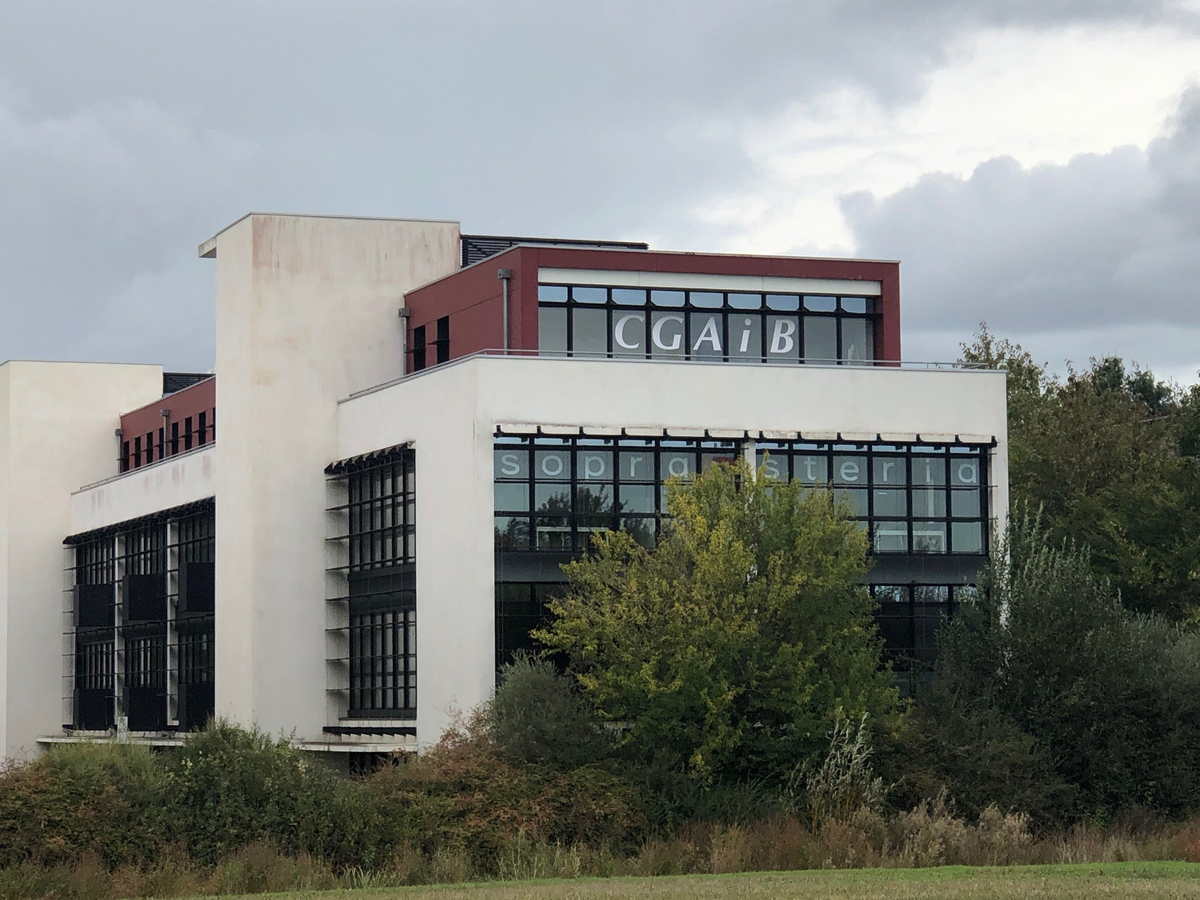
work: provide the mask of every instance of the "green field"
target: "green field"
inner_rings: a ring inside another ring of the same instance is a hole
[[[607,898],[653,898],[657,900],[748,898],[834,898],[838,900],[874,900],[880,898],[1056,898],[1086,900],[1101,898],[1200,898],[1200,864],[1163,862],[978,868],[950,867],[928,869],[815,871],[734,875],[497,883],[276,895],[344,900],[418,900],[423,897],[439,900],[516,900],[520,898],[544,898],[548,900],[603,900]]]

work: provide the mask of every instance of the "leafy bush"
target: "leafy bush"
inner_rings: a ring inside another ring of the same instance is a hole
[[[641,840],[647,826],[631,781],[595,763],[564,771],[547,767],[520,766],[505,755],[491,735],[485,711],[478,711],[471,719],[448,732],[435,748],[401,766],[386,768],[374,774],[364,785],[377,799],[394,841],[419,847],[426,855],[445,849],[464,851],[475,867],[493,873],[499,854],[518,836],[541,842],[569,844],[586,842],[625,848]]]
[[[25,861],[45,865],[75,860],[91,852],[107,866],[152,860],[167,843],[169,815],[164,805],[167,778],[148,748],[106,743],[83,743],[53,748],[34,762],[9,766],[0,777],[0,866],[10,866]]]
[[[176,838],[198,862],[208,863],[250,844],[265,843],[291,853],[306,852],[326,858],[337,864],[354,860],[372,862],[384,849],[380,812],[361,783],[342,778],[332,769],[292,746],[286,739],[274,739],[256,730],[247,730],[217,721],[188,739],[185,745],[166,759],[170,783],[167,799],[173,810]]]
[[[531,764],[543,764],[569,769],[596,762],[609,750],[609,741],[597,724],[595,716],[575,690],[571,681],[556,671],[552,663],[522,653],[502,668],[500,683],[489,708],[489,729],[501,752],[514,761]]]
[[[980,597],[944,629],[931,708],[960,723],[958,734],[984,733],[990,728],[1006,732],[1009,752],[1022,747],[1039,768],[1049,764],[1053,774],[1041,790],[1050,814],[1062,822],[1097,816],[1111,818],[1130,807],[1143,806],[1176,817],[1200,807],[1200,650],[1200,638],[1162,620],[1128,613],[1107,581],[1095,574],[1084,551],[1050,542],[1035,516],[1016,516],[1003,549],[981,579]],[[990,783],[995,801],[1005,802],[1005,788],[960,746],[961,761],[949,778],[953,792],[974,795],[976,804],[985,800],[970,782]],[[1032,806],[1031,790],[1022,802]]]

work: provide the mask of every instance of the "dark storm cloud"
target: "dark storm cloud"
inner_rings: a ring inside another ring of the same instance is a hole
[[[842,207],[861,254],[902,259],[905,328],[910,342],[923,347],[933,343],[921,334],[968,334],[982,319],[1001,334],[1029,336],[1040,346],[1058,346],[1050,337],[1067,333],[1097,333],[1096,347],[1075,360],[1115,350],[1180,366],[1200,364],[1200,290],[1195,279],[1200,253],[1200,87],[1187,91],[1167,131],[1144,151],[1127,146],[1102,155],[1082,155],[1063,165],[1040,165],[1026,170],[1006,156],[981,164],[969,178],[928,174],[913,186],[881,200],[862,193],[845,198]],[[1117,340],[1123,333],[1130,339],[1123,349]]]
[[[860,87],[887,105],[913,100],[960,37],[990,26],[1047,28],[1082,22],[1164,22],[1195,28],[1183,5],[1161,2],[954,2],[803,4],[785,0],[755,2],[559,3],[214,2],[192,5],[131,2],[9,3],[0,8],[0,289],[0,359],[12,356],[164,360],[179,367],[202,368],[211,362],[211,264],[193,259],[196,243],[249,209],[462,218],[467,229],[617,237],[689,235],[683,211],[754,183],[755,173],[738,137],[747,125],[837,87]]]

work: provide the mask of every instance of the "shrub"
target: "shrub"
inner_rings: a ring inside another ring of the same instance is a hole
[[[146,748],[108,743],[85,743],[55,747],[31,763],[11,765],[0,774],[0,867],[27,861],[43,865],[72,861],[93,852],[106,866],[150,861],[167,844],[167,820],[164,804],[166,779],[160,765]]]
[[[1023,749],[1040,765],[1048,761],[1054,772],[1043,794],[1057,796],[1051,813],[1063,822],[1096,815],[1109,819],[1138,804],[1176,817],[1200,807],[1200,706],[1200,638],[1156,618],[1136,616],[1125,609],[1107,581],[1095,574],[1084,551],[1069,545],[1051,545],[1035,516],[1016,516],[1003,549],[982,576],[978,599],[943,630],[931,709],[961,720],[960,732],[969,735],[991,728],[1007,734],[1010,752],[1022,749],[1021,734],[1029,738]],[[963,765],[958,767],[956,789],[991,778],[979,757],[970,758],[960,745]],[[993,800],[1005,802],[1007,790],[992,779]],[[1059,792],[1055,779],[1070,788]],[[976,792],[976,804],[988,799]]]
[[[548,765],[568,769],[596,762],[604,756],[609,746],[605,733],[599,728],[594,715],[576,691],[570,679],[558,673],[552,663],[522,653],[502,668],[500,684],[489,708],[489,725],[491,733],[502,753],[516,762]]]

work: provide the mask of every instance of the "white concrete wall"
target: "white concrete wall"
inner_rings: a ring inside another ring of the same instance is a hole
[[[418,740],[424,744],[436,739],[445,727],[449,708],[467,709],[488,698],[494,682],[493,439],[497,423],[582,426],[885,433],[994,435],[998,442],[992,458],[992,512],[1002,520],[1007,514],[1007,446],[1004,373],[997,372],[884,368],[747,366],[646,361],[479,357],[404,379],[399,383],[346,401],[341,405],[339,457],[344,458],[413,440],[417,474]]]
[[[120,414],[153,401],[163,393],[161,366],[25,362],[7,362],[0,366],[0,659],[0,756],[24,758],[36,753],[36,737],[62,732],[63,539],[71,532],[71,491],[116,472],[118,452],[115,434]]]
[[[216,712],[240,723],[295,733],[300,740],[320,739],[325,721],[325,466],[338,458],[337,401],[353,392],[399,377],[403,373],[401,308],[403,293],[458,269],[460,232],[456,223],[262,215],[249,215],[201,247],[202,255],[216,254],[217,429],[221,459],[216,478]]]
[[[70,506],[71,524],[69,534],[77,534],[123,522],[215,496],[217,445],[208,445],[111,478],[80,490],[71,495]]]

